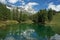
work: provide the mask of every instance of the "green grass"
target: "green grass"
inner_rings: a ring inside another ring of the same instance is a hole
[[[50,24],[52,28],[56,33],[60,34],[60,13],[59,13],[55,15],[54,15],[53,19]]]

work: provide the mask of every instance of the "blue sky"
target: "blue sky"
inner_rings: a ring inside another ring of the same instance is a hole
[[[31,4],[31,8],[29,9],[35,9],[33,10],[37,11],[41,9],[43,9],[47,8],[45,9],[52,8],[53,10],[60,11],[60,7],[59,9],[60,5],[60,0],[6,0],[4,1],[8,3],[6,4],[9,4],[17,6],[22,6],[24,4],[26,8],[28,4],[28,8],[29,6],[29,2]],[[33,5],[32,6],[32,4],[33,4]],[[35,4],[36,4],[36,5],[35,6]]]

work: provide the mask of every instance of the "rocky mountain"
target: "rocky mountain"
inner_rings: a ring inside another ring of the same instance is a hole
[[[23,14],[24,13],[31,15],[31,14],[35,14],[35,12],[34,11],[29,9],[30,10],[25,10],[25,8],[23,7],[17,7],[13,5],[6,5],[6,7],[12,11],[14,8],[14,10],[18,9],[19,13],[21,10]]]

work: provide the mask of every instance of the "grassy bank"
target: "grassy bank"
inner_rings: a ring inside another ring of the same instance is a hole
[[[60,13],[58,14],[57,14],[53,16],[53,20],[49,23],[45,24],[48,25],[50,25],[53,30],[54,31],[59,34],[60,34],[60,30],[59,32],[60,28]],[[6,21],[0,21],[0,28],[1,28],[5,29],[6,27],[4,26],[12,24],[16,24],[19,23],[15,20],[8,20]],[[26,21],[21,23],[27,23],[31,24],[33,22],[30,20]]]
[[[52,29],[57,33],[60,34],[60,13],[59,13],[55,15],[54,14],[53,20],[48,24],[51,25]]]

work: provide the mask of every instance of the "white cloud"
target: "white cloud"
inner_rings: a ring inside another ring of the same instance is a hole
[[[22,1],[22,5],[26,5],[25,4],[24,0],[20,0],[21,3]]]
[[[14,4],[15,3],[18,1],[22,2],[22,4],[25,4],[24,0],[0,0],[0,2],[6,4],[7,1],[10,3]]]
[[[51,9],[53,10],[60,11],[60,5],[54,5],[52,1],[50,4],[49,2],[48,9],[52,8]]]
[[[36,12],[34,8],[33,7],[39,4],[35,2],[30,2],[26,4],[25,5],[25,1],[23,0],[0,0],[0,2],[6,4],[7,1],[10,3],[14,4],[19,1],[22,2],[22,6],[18,6],[21,7],[28,12],[33,13],[34,12],[35,13]],[[11,9],[11,7],[5,6],[9,9]],[[11,4],[11,6],[12,6],[12,5]]]
[[[0,0],[1,3],[6,4],[6,0]]]
[[[22,1],[22,6],[18,6],[24,9],[22,10],[26,10],[28,12],[32,13],[36,13],[38,11],[35,11],[34,6],[39,5],[38,3],[34,2],[30,2],[26,4],[25,3],[23,0],[19,0]],[[7,8],[11,10],[11,8],[7,6]]]
[[[22,2],[22,5],[25,5],[25,2]]]
[[[17,2],[19,0],[8,0],[9,3],[13,3],[13,4]]]
[[[30,2],[23,7],[25,7],[25,11],[26,10],[29,12],[33,13],[34,12],[35,13],[36,12],[33,7],[39,4],[35,2]]]
[[[38,3],[34,2],[30,2],[24,5],[18,7],[21,7],[25,10],[30,13],[36,13],[38,11],[35,11],[34,6],[39,5]]]
[[[14,3],[13,4],[17,2],[18,0],[0,0],[1,3],[6,4],[7,1],[10,3]]]

